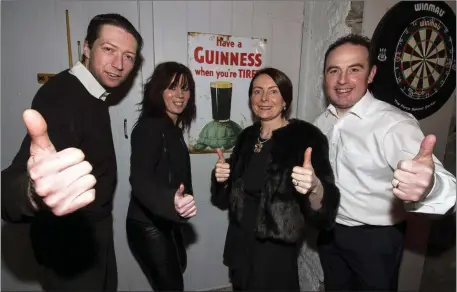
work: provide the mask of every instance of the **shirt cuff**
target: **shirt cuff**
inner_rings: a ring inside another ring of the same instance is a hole
[[[425,202],[431,200],[437,196],[442,190],[441,184],[439,181],[439,176],[436,175],[436,172],[434,172],[434,182],[432,187],[427,195],[418,202],[416,203]]]
[[[406,211],[410,212],[414,212],[430,214],[435,214],[439,213],[435,206],[439,206],[436,204],[439,202],[434,202],[437,197],[443,192],[443,185],[440,176],[435,173],[434,174],[434,182],[433,186],[429,192],[424,198],[417,202],[409,202],[404,204]]]

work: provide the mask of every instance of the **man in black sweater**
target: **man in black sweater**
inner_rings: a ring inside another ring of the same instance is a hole
[[[77,62],[73,67],[58,74],[39,89],[32,103],[32,109],[25,111],[23,117],[28,133],[11,165],[2,172],[2,219],[8,222],[31,222],[31,241],[37,261],[43,269],[42,287],[47,291],[117,291],[117,270],[114,250],[112,209],[117,173],[116,162],[107,99],[111,93],[118,92],[120,87],[133,73],[137,67],[143,42],[141,35],[127,19],[117,14],[96,15],[88,26],[82,62]]]

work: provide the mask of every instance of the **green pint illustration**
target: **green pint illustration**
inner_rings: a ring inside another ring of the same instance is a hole
[[[194,147],[195,150],[200,151],[208,148],[213,149],[217,148],[230,149],[234,146],[236,139],[242,128],[234,121],[230,120],[232,96],[232,83],[227,81],[215,81],[210,83],[211,92],[212,114],[213,120],[204,126],[201,131],[196,145]]]

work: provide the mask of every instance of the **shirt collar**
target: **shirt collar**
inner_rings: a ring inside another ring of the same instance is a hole
[[[105,101],[109,93],[105,89],[95,78],[85,66],[79,61],[69,70],[69,73],[75,76],[83,85],[90,94],[96,98]]]
[[[373,95],[367,89],[367,91],[363,97],[348,111],[348,113],[353,114],[361,119],[365,116],[370,105],[374,99]],[[328,112],[329,113],[338,118],[338,115],[335,107],[331,104],[327,107],[327,112],[326,116],[328,116]]]
[[[374,98],[371,93],[367,90],[367,91],[363,97],[349,110],[349,113],[351,113],[355,115],[361,119],[365,116],[366,116],[368,110]]]
[[[335,107],[331,104],[327,107],[326,115],[325,113],[326,118],[329,114],[331,114],[337,118],[338,118],[338,115]]]

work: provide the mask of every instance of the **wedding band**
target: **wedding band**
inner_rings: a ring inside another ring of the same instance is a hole
[[[292,183],[296,186],[298,186],[298,181],[296,179],[292,179]]]

